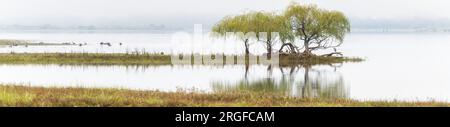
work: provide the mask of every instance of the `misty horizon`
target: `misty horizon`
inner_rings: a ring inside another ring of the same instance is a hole
[[[159,1],[131,0],[127,1],[111,0],[67,0],[63,1],[53,0],[29,1],[21,0],[4,0],[0,2],[0,28],[5,29],[35,28],[60,29],[92,28],[97,29],[117,28],[130,29],[149,29],[153,28],[176,29],[192,29],[194,24],[202,24],[205,28],[209,28],[222,18],[229,15],[234,15],[249,11],[260,11],[281,12],[292,0],[281,0],[275,3],[269,0],[265,0],[242,2],[238,0],[219,1],[209,0],[197,0],[185,1],[177,0]],[[403,0],[391,1],[383,0],[377,1],[355,0],[329,1],[323,0],[295,0],[295,2],[307,4],[315,4],[321,8],[341,11],[349,17],[353,29],[410,29],[433,28],[445,29],[450,28],[450,16],[444,14],[450,13],[450,9],[445,6],[448,2],[444,0],[433,0],[426,2],[418,0]]]

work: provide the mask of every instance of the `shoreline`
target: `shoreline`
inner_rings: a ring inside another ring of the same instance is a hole
[[[22,46],[53,46],[69,46],[77,45],[79,44],[71,43],[51,43],[41,42],[37,42],[26,40],[18,40],[4,39],[0,39],[0,46],[7,46],[11,47]]]
[[[0,64],[56,64],[79,65],[173,65],[171,59],[171,55],[143,53],[0,53]],[[307,58],[297,57],[293,55],[280,55],[279,61],[279,65],[281,66],[304,65],[302,66],[322,65],[326,65],[339,63],[354,62],[360,62],[365,61],[361,58],[339,57],[333,57],[315,56]],[[237,64],[236,60],[238,56],[234,56],[234,63]],[[192,64],[193,60],[192,58],[190,63],[186,63],[187,65]],[[259,64],[259,56],[255,56]],[[203,55],[203,57],[209,57],[211,56]],[[248,64],[248,57],[246,60],[246,64]],[[238,57],[243,57],[242,55]],[[222,63],[225,65],[225,62]]]
[[[361,101],[346,99],[320,98],[295,98],[265,93],[243,92],[237,92],[199,93],[186,91],[170,92],[135,90],[104,88],[81,88],[71,87],[61,88],[20,86],[16,85],[0,84],[0,106],[37,107],[449,107],[450,103],[429,101],[425,102],[388,101]]]

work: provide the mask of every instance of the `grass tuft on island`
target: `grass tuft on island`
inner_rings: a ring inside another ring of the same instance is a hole
[[[170,55],[159,54],[155,53],[154,54],[148,53],[0,53],[0,64],[54,64],[79,65],[77,64],[86,65],[170,65],[172,64]],[[360,58],[336,57],[312,56],[307,58],[292,56],[280,55],[280,66],[297,65],[308,65],[329,64],[349,62],[359,62],[364,60]],[[258,61],[259,61],[260,56],[256,56]],[[236,62],[237,56],[234,57]]]
[[[292,107],[391,107],[434,106],[445,107],[450,106],[450,103],[432,102],[412,102],[390,101],[360,101],[345,99],[306,98],[295,98],[264,93],[243,92],[229,93],[231,92],[215,93],[203,93],[182,91],[174,92],[146,91],[119,89],[93,88],[51,88],[9,85],[0,85],[0,106],[31,107],[167,107],[215,107],[219,106],[224,107],[252,107],[256,106],[273,107],[283,107],[287,106]]]

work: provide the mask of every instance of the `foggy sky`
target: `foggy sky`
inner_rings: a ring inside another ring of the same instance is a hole
[[[244,11],[252,10],[277,11],[281,11],[289,4],[291,0],[0,0],[0,25],[22,24],[27,25],[39,25],[43,24],[66,25],[82,25],[121,24],[164,24],[169,25],[192,24],[196,23],[211,24],[223,17],[227,15],[238,14]],[[400,20],[429,19],[433,20],[450,19],[450,1],[446,0],[295,0],[301,3],[311,3],[316,4],[322,8],[343,11],[350,19],[367,20]]]

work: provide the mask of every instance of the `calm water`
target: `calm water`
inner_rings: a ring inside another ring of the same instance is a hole
[[[0,83],[27,84],[34,86],[72,86],[95,87],[106,87],[170,91],[175,91],[179,89],[193,89],[206,92],[240,90],[274,92],[290,96],[303,97],[349,98],[361,100],[404,100],[419,101],[434,100],[450,102],[450,55],[450,34],[428,33],[355,33],[347,36],[345,43],[339,50],[344,52],[346,56],[357,56],[366,58],[366,61],[358,63],[346,63],[341,65],[304,67],[300,66],[292,67],[270,67],[261,65],[245,66],[234,65],[220,66],[97,66],[70,66],[48,65],[0,65]],[[0,38],[9,39],[23,39],[50,42],[57,42],[72,41],[89,43],[86,47],[68,46],[62,46],[8,47],[0,47],[0,52],[125,52],[129,50],[139,49],[149,52],[170,52],[170,34],[160,34],[136,33],[130,34],[106,33],[66,33],[62,34],[50,33],[41,34],[33,33],[1,33]],[[96,45],[101,41],[114,43],[111,47]],[[113,45],[121,42],[125,45]]]

